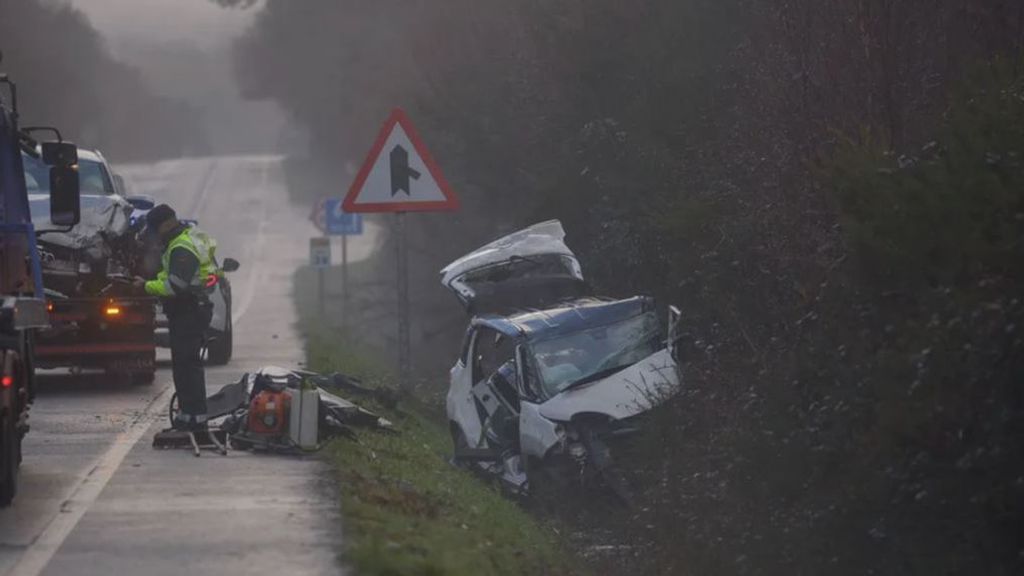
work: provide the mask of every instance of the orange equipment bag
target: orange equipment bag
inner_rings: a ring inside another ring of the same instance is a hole
[[[248,432],[252,434],[258,434],[270,436],[286,436],[288,431],[288,418],[290,410],[290,394],[286,391],[275,391],[267,389],[262,391],[255,396],[251,402],[248,417]]]

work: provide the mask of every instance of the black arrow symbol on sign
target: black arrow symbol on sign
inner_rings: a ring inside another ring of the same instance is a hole
[[[391,184],[391,195],[394,196],[397,192],[402,191],[411,196],[410,179],[418,180],[421,175],[419,172],[409,167],[409,156],[407,150],[400,145],[396,145],[392,150],[390,154]]]

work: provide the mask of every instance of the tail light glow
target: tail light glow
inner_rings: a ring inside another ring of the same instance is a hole
[[[122,311],[120,307],[114,306],[107,306],[104,313],[108,316],[120,316]]]
[[[9,375],[4,375],[0,380],[0,384],[4,388],[10,388],[13,384],[13,377]]]

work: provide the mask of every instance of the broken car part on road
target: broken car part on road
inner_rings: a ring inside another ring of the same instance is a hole
[[[631,499],[628,483],[614,464],[611,447],[617,439],[639,431],[646,413],[680,391],[674,351],[678,310],[671,309],[667,339],[651,298],[639,297],[617,300],[590,296],[578,260],[564,241],[565,234],[559,221],[548,221],[499,239],[453,262],[441,271],[443,284],[454,292],[472,316],[459,358],[451,370],[446,406],[456,461],[498,477],[515,492],[545,492],[571,478],[598,478],[625,500]]]
[[[341,374],[324,375],[319,373],[268,366],[244,375],[239,381],[226,385],[207,399],[207,411],[210,419],[209,432],[194,433],[171,430],[158,433],[154,438],[153,448],[174,448],[191,447],[198,457],[204,444],[226,454],[226,447],[293,453],[300,453],[318,449],[322,440],[339,435],[352,436],[351,427],[366,427],[379,430],[392,430],[392,424],[382,417],[322,388],[326,385],[365,394],[375,394],[372,390],[361,387],[358,381]],[[172,426],[178,411],[177,394],[171,398],[168,414]]]

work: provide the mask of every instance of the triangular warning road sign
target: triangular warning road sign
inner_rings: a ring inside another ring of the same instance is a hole
[[[343,203],[343,210],[351,213],[457,210],[460,204],[443,175],[419,137],[407,115],[401,109],[395,109],[385,123],[366,160],[357,175]]]

